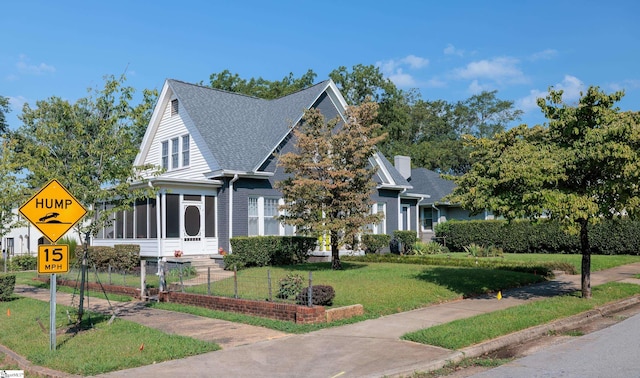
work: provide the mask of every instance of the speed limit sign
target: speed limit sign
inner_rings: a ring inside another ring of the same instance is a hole
[[[41,274],[46,274],[67,273],[69,270],[69,245],[39,245],[38,252],[37,271]]]

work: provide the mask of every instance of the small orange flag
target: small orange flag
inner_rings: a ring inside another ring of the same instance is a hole
[[[503,299],[502,298],[502,296],[501,291],[498,291],[497,298],[499,300]]]
[[[144,343],[142,343],[139,348],[139,349],[141,352],[144,348]]]
[[[10,309],[7,309],[7,316],[10,316],[11,314]]]

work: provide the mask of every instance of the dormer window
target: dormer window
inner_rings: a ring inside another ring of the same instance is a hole
[[[178,103],[178,99],[174,99],[172,100],[171,101],[171,116],[177,115],[178,113],[178,108],[179,110]]]
[[[188,133],[179,137],[175,137],[161,142],[161,165],[164,170],[173,170],[188,167],[190,164],[190,137]]]

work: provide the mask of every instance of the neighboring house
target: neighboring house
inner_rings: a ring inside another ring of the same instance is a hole
[[[296,230],[275,220],[283,199],[274,184],[286,177],[282,167],[277,167],[277,155],[293,150],[292,127],[300,122],[305,109],[318,108],[327,120],[339,116],[343,120],[347,104],[333,81],[327,80],[299,92],[274,100],[267,100],[167,79],[163,87],[135,161],[135,165],[150,164],[164,168],[164,174],[147,177],[149,184],[158,190],[157,197],[138,200],[132,210],[116,214],[113,225],[104,229],[92,241],[92,245],[140,244],[142,257],[151,258],[171,257],[179,249],[186,256],[218,255],[220,249],[230,251],[230,238],[238,236],[271,235],[293,235]],[[377,189],[373,197],[374,204],[372,211],[384,213],[384,220],[379,224],[370,226],[371,232],[392,234],[396,229],[419,230],[417,203],[423,197],[407,193],[412,187],[384,156],[376,153],[370,160],[379,168],[376,177]],[[328,243],[319,243],[319,255],[330,255]]]
[[[452,192],[455,187],[455,183],[449,180],[443,179],[439,173],[423,168],[415,168],[410,170],[410,175],[405,175],[406,180],[411,184],[413,188],[408,190],[408,194],[428,193],[430,195],[422,199],[418,204],[420,224],[419,227],[419,238],[424,241],[432,240],[435,236],[434,228],[437,224],[445,222],[449,220],[471,220],[478,219],[482,220],[493,219],[493,214],[486,212],[471,216],[469,211],[464,209],[458,204],[443,201],[444,197]],[[396,165],[398,165],[398,157],[396,157]],[[410,161],[403,163],[410,165]],[[410,159],[407,157],[400,157],[404,159]]]

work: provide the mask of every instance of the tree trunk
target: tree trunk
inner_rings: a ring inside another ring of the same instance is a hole
[[[332,269],[335,270],[341,270],[342,268],[340,260],[339,251],[338,239],[338,235],[337,233],[332,231],[330,234],[331,240],[330,239],[331,244],[332,262]]]
[[[582,297],[585,299],[590,299],[591,297],[590,275],[591,253],[588,236],[588,220],[584,219],[579,221],[580,227],[580,243],[582,256],[581,273],[581,283]]]

